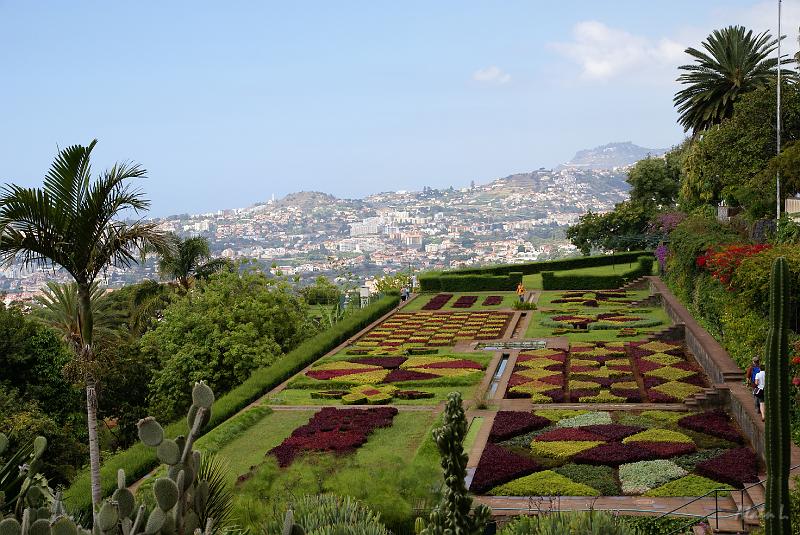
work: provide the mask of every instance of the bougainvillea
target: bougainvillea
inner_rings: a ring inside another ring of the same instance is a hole
[[[710,249],[704,254],[697,258],[697,266],[709,271],[711,275],[725,285],[729,287],[734,274],[736,270],[744,259],[757,254],[771,247],[769,244],[758,244],[752,245],[747,244],[743,245],[728,245]]]
[[[375,429],[391,426],[394,417],[397,413],[397,409],[390,407],[383,407],[372,409],[340,409],[327,407],[316,413],[307,424],[296,429],[279,445],[267,452],[277,458],[279,466],[286,467],[299,455],[305,452],[327,452],[343,454],[354,451],[366,442],[368,437]]]
[[[495,417],[493,425],[490,433],[489,440],[495,442],[499,442],[530,431],[541,429],[550,425],[551,421],[547,418],[526,412],[508,411],[498,411]]]
[[[730,450],[717,457],[696,464],[695,471],[700,475],[741,488],[747,483],[758,481],[758,462],[754,452],[748,448],[743,447]]]
[[[501,484],[540,470],[540,466],[532,459],[513,453],[502,447],[491,443],[487,443],[474,474],[470,486],[472,492],[481,493]]]

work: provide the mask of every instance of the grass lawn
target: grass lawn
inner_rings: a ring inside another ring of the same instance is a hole
[[[647,312],[636,314],[649,319],[657,319],[661,321],[661,325],[645,328],[639,328],[640,335],[635,337],[619,338],[616,330],[589,330],[577,333],[568,333],[564,335],[571,341],[583,341],[587,342],[606,341],[628,341],[642,339],[649,333],[661,330],[672,325],[671,320],[663,308],[656,307]],[[546,316],[540,310],[560,306],[556,304],[551,304],[552,300],[557,299],[565,292],[562,291],[544,291],[540,296],[538,304],[539,310],[534,311],[525,335],[526,338],[541,338],[554,336],[552,327],[541,326],[539,320]],[[601,303],[600,307],[582,307],[586,314],[598,314],[624,305],[616,304],[605,304]],[[629,298],[639,300],[646,298],[650,293],[646,290],[628,291]]]
[[[452,298],[438,311],[466,311],[489,310],[511,309],[512,305],[517,299],[515,292],[506,292],[496,291],[494,292],[454,292]],[[415,296],[403,309],[403,312],[412,312],[419,311],[438,293],[426,293]],[[455,308],[452,306],[460,296],[476,296],[479,298],[471,308]],[[487,296],[501,296],[503,299],[499,305],[491,306],[480,306]]]
[[[469,426],[467,434],[464,440],[463,446],[464,452],[468,454],[472,448],[484,422],[484,417],[474,417],[471,422]]]
[[[266,416],[259,422],[220,450],[216,455],[228,462],[230,479],[234,480],[240,475],[247,473],[250,467],[262,463],[266,452],[281,443],[294,429],[307,423],[315,411],[313,409],[305,411],[276,411]]]
[[[606,266],[602,266],[559,271],[556,273],[559,275],[608,275],[620,274],[631,270],[638,266],[638,262],[630,262],[632,263],[617,264]],[[523,276],[523,283],[527,290],[542,289],[542,281],[541,274],[534,274]],[[654,269],[657,269],[657,263],[654,263]]]
[[[238,485],[236,494],[234,520],[243,529],[249,528],[263,532],[262,522],[276,517],[283,518],[286,504],[295,498],[307,494],[330,493],[353,496],[380,513],[382,521],[394,529],[410,527],[414,519],[413,510],[417,506],[429,507],[433,489],[438,489],[442,482],[438,453],[429,433],[437,417],[431,412],[401,412],[395,416],[392,427],[377,429],[360,449],[350,455],[312,454],[299,459],[286,468],[279,468],[274,458],[261,456],[262,463],[250,479]],[[267,451],[277,441],[270,434],[270,445],[259,446],[259,452]],[[262,437],[253,434],[250,439],[251,444]]]

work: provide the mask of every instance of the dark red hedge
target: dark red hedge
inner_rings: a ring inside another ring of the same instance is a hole
[[[596,435],[603,437],[603,439],[611,441],[620,441],[628,436],[635,434],[644,430],[644,428],[635,426],[629,426],[618,424],[599,424],[599,425],[580,426],[579,428]]]
[[[605,441],[604,437],[597,435],[580,427],[576,428],[557,428],[543,433],[536,436],[535,441]]]
[[[375,357],[362,357],[349,360],[361,364],[380,366],[387,369],[395,369],[405,362],[406,358],[407,357],[391,356],[381,357],[379,356]]]
[[[384,378],[383,382],[388,383],[406,381],[420,381],[434,379],[438,378],[439,376],[432,374],[403,369],[394,369]]]
[[[624,444],[617,442],[613,442],[597,446],[579,453],[572,458],[574,462],[587,464],[616,466],[622,464],[646,460],[651,460],[655,458],[653,453],[635,445]]]
[[[526,412],[510,411],[500,411],[496,414],[489,438],[490,441],[495,442],[503,441],[518,435],[549,426],[551,422],[549,419]]]
[[[696,449],[695,445],[691,443],[677,442],[653,442],[641,441],[634,444],[645,449],[653,454],[657,458],[667,459],[675,456],[693,453]]]
[[[494,306],[498,305],[502,303],[502,296],[487,296],[484,301],[483,300],[482,306]]]
[[[726,483],[741,488],[746,484],[758,481],[758,461],[753,451],[745,447],[728,450],[719,456],[697,464],[695,470],[698,474],[716,481]]]
[[[453,296],[453,294],[438,294],[429,300],[430,301],[423,306],[421,310],[438,310],[442,308]]]
[[[742,444],[744,439],[737,429],[733,426],[729,417],[723,410],[715,410],[699,414],[687,416],[679,420],[678,424],[687,429],[704,433],[737,443]]]
[[[532,459],[511,452],[500,446],[491,443],[487,443],[474,474],[470,487],[471,492],[480,493],[487,491],[496,486],[540,470],[540,466]]]
[[[326,407],[315,414],[307,424],[296,429],[279,445],[267,452],[277,458],[279,466],[284,467],[290,465],[297,456],[304,452],[312,451],[329,452],[340,454],[351,452],[365,443],[369,435],[377,428],[389,427],[398,411],[392,407],[383,407],[371,409],[341,409]]]

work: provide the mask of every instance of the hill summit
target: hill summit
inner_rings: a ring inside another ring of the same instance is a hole
[[[562,166],[587,169],[611,169],[631,165],[648,156],[662,156],[667,149],[652,149],[639,146],[628,141],[611,143],[588,149],[578,151],[573,158]]]

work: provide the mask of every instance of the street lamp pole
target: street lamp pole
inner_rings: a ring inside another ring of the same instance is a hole
[[[782,64],[781,51],[781,9],[782,1],[778,0],[778,37],[777,52],[778,56],[777,91],[776,124],[777,155],[780,155],[781,147],[781,68]],[[781,210],[780,175],[780,170],[776,169],[776,222],[780,220]]]

